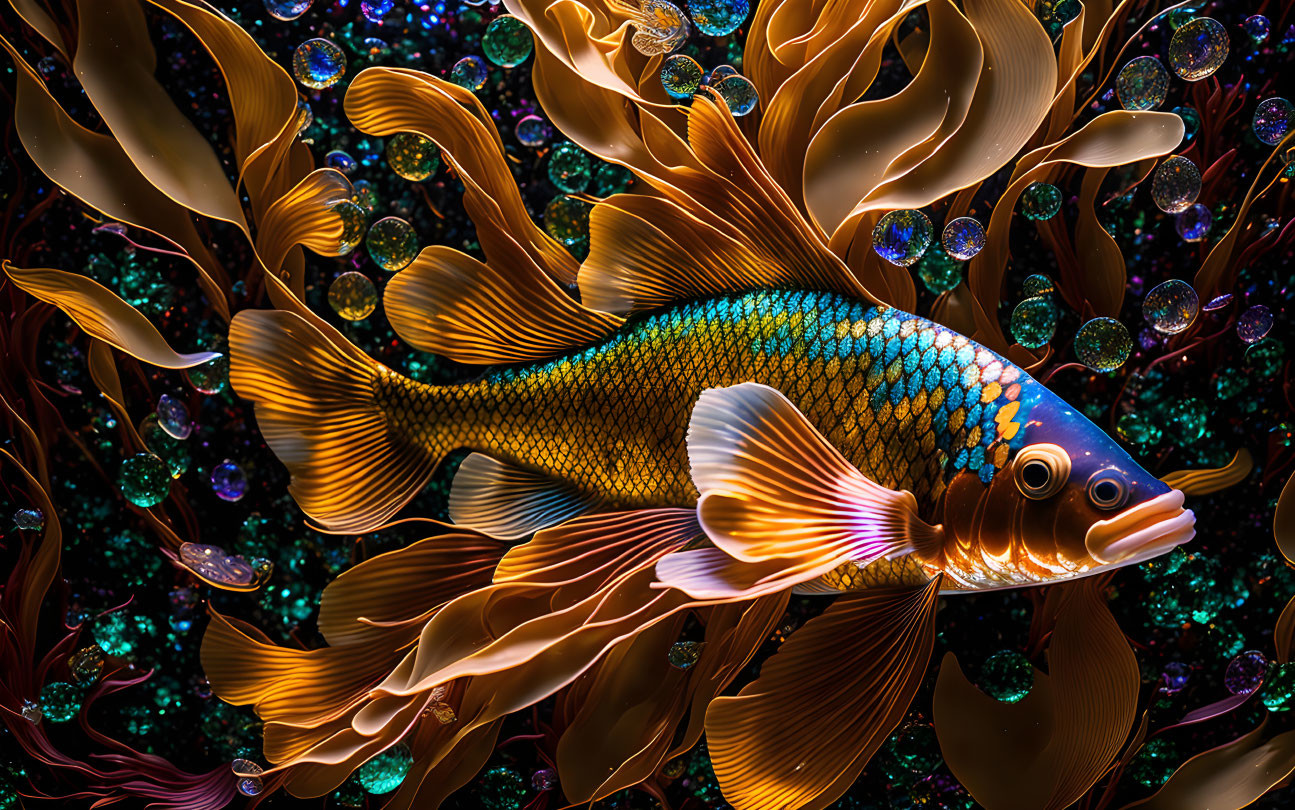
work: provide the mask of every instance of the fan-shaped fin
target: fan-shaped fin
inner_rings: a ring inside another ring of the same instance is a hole
[[[566,482],[553,479],[545,474],[523,469],[480,453],[472,453],[462,462],[453,479],[448,510],[455,525],[471,528],[500,539],[515,539],[527,536],[540,529],[556,525],[595,508],[599,502],[596,498],[581,492]]]
[[[622,320],[608,313],[594,311],[574,301],[531,264],[533,272],[504,273],[453,248],[435,246],[424,249],[417,258],[389,282],[383,297],[387,315],[396,334],[420,350],[441,354],[462,363],[483,364],[546,359],[597,340],[615,330]]]
[[[763,666],[759,677],[733,697],[715,699],[706,715],[706,732],[712,760],[726,801],[745,810],[772,810],[791,807],[813,809],[827,807],[849,788],[864,766],[903,717],[924,674],[932,647],[939,578],[919,589],[885,589],[841,597],[822,614],[806,623]]]

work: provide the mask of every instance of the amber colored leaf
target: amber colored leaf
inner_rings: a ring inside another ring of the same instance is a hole
[[[1273,528],[1275,540],[1282,553],[1289,562],[1295,565],[1295,474],[1285,484],[1279,497],[1274,515]]]
[[[1248,450],[1242,447],[1227,464],[1219,468],[1179,470],[1162,476],[1161,481],[1172,488],[1182,490],[1187,496],[1195,496],[1211,494],[1233,486],[1244,480],[1254,468],[1253,459]]]
[[[1089,580],[1081,580],[1066,587],[1048,652],[1049,674],[1036,670],[1032,692],[1016,704],[1006,704],[987,696],[966,679],[953,653],[945,654],[933,699],[935,726],[944,758],[953,773],[978,802],[990,810],[1060,810],[1077,800],[1105,773],[1129,733],[1135,716],[1140,678],[1136,659],[1110,613],[1100,587]]]

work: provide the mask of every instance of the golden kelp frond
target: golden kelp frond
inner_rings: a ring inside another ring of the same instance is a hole
[[[1137,704],[1140,676],[1136,659],[1106,605],[1101,585],[1090,578],[1054,587],[1065,589],[1048,651],[1049,674],[1035,670],[1032,691],[1018,703],[1006,704],[985,695],[966,679],[955,656],[948,652],[942,662],[933,700],[934,719],[942,753],[952,772],[978,802],[990,809],[1024,807],[1057,810],[1070,806],[1104,774],[1131,729]],[[1013,780],[1002,780],[1004,772],[1017,775]]]
[[[298,298],[304,300],[304,279],[300,262],[284,273],[284,263],[292,249],[300,245],[322,255],[337,256],[345,253],[354,246],[343,239],[347,226],[336,206],[351,199],[355,192],[349,180],[339,171],[332,169],[318,169],[305,177],[293,188],[274,202],[264,214],[257,233],[256,250],[266,272],[280,275]]]
[[[569,283],[575,280],[576,264],[570,253],[531,220],[504,157],[503,146],[491,117],[472,93],[456,85],[417,71],[392,68],[371,68],[362,72],[350,85],[344,102],[346,113],[358,130],[383,137],[401,132],[415,132],[433,140],[444,152],[466,185],[465,203],[477,226],[479,239],[488,260],[506,269],[517,260],[513,251],[518,244],[535,264],[560,283]],[[480,216],[480,212],[493,212],[497,217]]]
[[[160,367],[176,369],[193,367],[218,357],[217,353],[205,352],[181,354],[174,351],[154,326],[137,310],[110,290],[86,276],[47,268],[20,269],[4,261],[3,272],[20,288],[29,294],[62,310],[88,334],[143,361]]]
[[[1210,494],[1238,484],[1248,476],[1254,467],[1253,459],[1249,451],[1243,448],[1236,452],[1231,460],[1224,467],[1208,469],[1194,469],[1175,471],[1162,477],[1161,481],[1172,488],[1182,490],[1187,496],[1194,496]]]

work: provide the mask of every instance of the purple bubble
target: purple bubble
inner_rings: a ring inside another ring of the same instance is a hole
[[[233,461],[227,459],[213,469],[210,476],[211,485],[216,495],[224,500],[232,502],[240,500],[245,494],[247,489],[247,479],[241,467]]]

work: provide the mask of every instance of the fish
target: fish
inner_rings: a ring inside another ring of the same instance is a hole
[[[302,303],[275,274],[264,276],[275,310],[243,310],[230,323],[231,386],[253,406],[260,433],[291,474],[290,492],[311,521],[338,534],[373,532],[393,523],[451,453],[468,452],[451,477],[448,523],[422,542],[364,561],[325,588],[318,625],[330,646],[306,651],[277,647],[252,627],[213,611],[201,655],[213,692],[230,703],[254,705],[265,723],[265,754],[294,796],[323,796],[375,753],[410,738],[418,775],[396,798],[397,806],[431,806],[483,764],[505,715],[554,698],[559,782],[568,802],[585,803],[636,784],[705,737],[724,800],[740,810],[827,807],[845,792],[906,713],[927,671],[940,596],[1080,580],[1153,558],[1193,539],[1195,520],[1182,492],[1157,479],[1087,418],[1010,360],[952,328],[879,302],[779,194],[742,173],[755,159],[724,108],[699,96],[690,109],[690,134],[718,164],[705,183],[734,178],[722,194],[701,184],[688,193],[729,209],[729,219],[684,199],[616,194],[592,208],[590,253],[576,272],[498,246],[488,264],[444,246],[430,246],[386,284],[383,307],[395,332],[414,348],[482,367],[476,378],[441,386],[412,380],[368,356]],[[824,610],[792,633],[737,694],[721,695],[770,636],[793,594],[832,598]],[[682,675],[665,660],[689,615],[705,628],[698,663]]]

